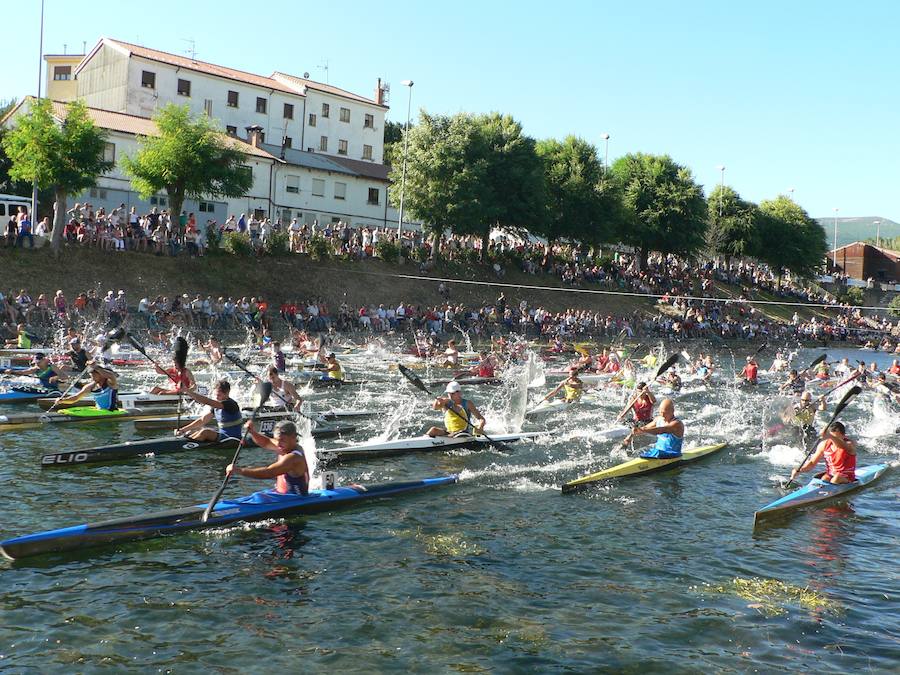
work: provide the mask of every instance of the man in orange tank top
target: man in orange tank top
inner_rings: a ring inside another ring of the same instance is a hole
[[[799,468],[792,471],[791,479],[795,478],[797,474],[810,471],[824,458],[826,465],[826,472],[821,476],[821,480],[835,484],[847,484],[855,481],[856,457],[856,444],[847,437],[844,425],[840,422],[833,422],[822,434],[822,439],[819,443],[814,453],[806,463]]]

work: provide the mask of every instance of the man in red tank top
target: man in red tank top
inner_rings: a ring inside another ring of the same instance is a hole
[[[847,437],[844,425],[840,422],[834,422],[822,434],[822,438],[815,452],[805,464],[798,469],[792,470],[791,479],[795,478],[797,474],[810,471],[824,458],[826,465],[826,472],[821,476],[822,480],[835,484],[847,484],[856,480],[855,472],[856,466],[856,444]]]

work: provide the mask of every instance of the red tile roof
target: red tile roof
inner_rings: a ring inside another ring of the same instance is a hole
[[[305,87],[337,96],[383,108],[388,107],[377,103],[373,100],[330,85],[276,71],[272,74],[272,78],[283,82],[296,88]]]

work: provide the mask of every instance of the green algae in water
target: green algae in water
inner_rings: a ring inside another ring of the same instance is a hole
[[[788,584],[775,579],[754,578],[744,578],[736,577],[726,584],[714,585],[706,585],[701,591],[710,594],[719,594],[736,596],[750,602],[749,607],[757,610],[765,616],[779,616],[787,613],[787,606],[794,605],[813,612],[836,614],[840,613],[842,609],[840,605],[823,594],[808,587],[801,587]]]
[[[418,541],[423,543],[426,551],[429,555],[458,557],[469,556],[476,556],[484,554],[485,550],[472,543],[467,542],[461,535],[457,533],[430,535],[424,534],[419,527],[415,532],[409,530],[392,532],[396,536],[411,537]]]

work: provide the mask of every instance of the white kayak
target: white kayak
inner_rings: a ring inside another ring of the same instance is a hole
[[[568,402],[563,399],[557,399],[549,401],[545,401],[533,408],[525,412],[525,418],[528,419],[556,413],[578,405],[580,401],[574,401]]]
[[[483,436],[460,435],[456,436],[431,437],[426,435],[410,438],[383,442],[377,441],[317,451],[318,458],[322,461],[347,461],[392,456],[424,451],[446,450],[457,448],[484,448],[496,441],[510,443],[525,439],[531,439],[544,435],[544,432],[522,432],[506,434],[490,434],[490,440]]]

